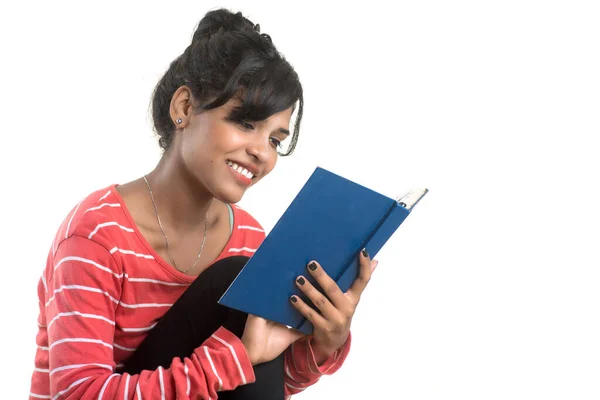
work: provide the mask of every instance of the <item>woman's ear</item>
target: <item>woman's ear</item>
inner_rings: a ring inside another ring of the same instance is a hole
[[[170,116],[177,129],[184,128],[188,124],[191,113],[193,111],[192,96],[191,90],[186,86],[180,86],[175,92],[172,97],[170,105]]]

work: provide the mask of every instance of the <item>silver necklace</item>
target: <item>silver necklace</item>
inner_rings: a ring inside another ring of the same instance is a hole
[[[151,187],[145,175],[143,176],[144,180],[148,189],[153,204],[159,227],[165,240],[166,248],[171,262],[174,267],[182,273],[186,273],[192,270],[196,265],[202,253],[205,243],[207,235],[207,212],[205,215],[205,226],[204,235],[201,247],[196,259],[190,268],[183,270],[178,267],[173,258],[170,251],[170,248],[167,236],[163,228],[158,211]]]

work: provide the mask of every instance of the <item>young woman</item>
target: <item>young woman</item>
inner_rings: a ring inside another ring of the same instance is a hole
[[[240,14],[218,9],[207,14],[201,21],[188,48],[172,64],[158,84],[152,99],[153,120],[164,154],[154,170],[140,179],[121,185],[113,185],[90,194],[67,215],[54,240],[38,288],[40,307],[36,357],[30,399],[283,399],[301,391],[340,368],[350,348],[350,321],[374,266],[365,251],[361,256],[361,274],[350,290],[344,294],[315,261],[308,264],[306,274],[312,274],[329,296],[325,297],[303,277],[297,277],[297,285],[319,309],[313,309],[294,295],[289,301],[316,326],[313,335],[307,337],[284,326],[219,306],[217,300],[265,237],[264,229],[246,212],[235,205],[249,187],[256,184],[274,168],[278,155],[290,155],[298,137],[303,103],[302,88],[293,67],[277,52],[269,36]],[[294,111],[298,113],[291,133],[289,129]],[[280,149],[285,141],[289,143],[285,152]]]

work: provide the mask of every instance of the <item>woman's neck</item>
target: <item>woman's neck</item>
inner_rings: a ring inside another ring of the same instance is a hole
[[[178,160],[165,154],[152,172],[146,175],[155,202],[161,219],[184,230],[195,230],[199,226],[204,224],[205,218],[213,202],[214,196],[200,185],[192,176],[188,174],[183,165],[178,165]],[[215,216],[208,215],[209,225]]]

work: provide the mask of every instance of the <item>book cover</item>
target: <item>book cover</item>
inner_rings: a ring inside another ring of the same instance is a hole
[[[314,286],[319,286],[306,271],[307,264],[312,260],[318,261],[325,271],[335,280],[343,292],[347,291],[358,275],[358,254],[365,247],[373,259],[409,214],[413,206],[427,193],[427,189],[410,193],[402,200],[395,200],[324,169],[317,167],[257,250],[220,299],[220,304],[295,328],[307,334],[313,333],[313,326],[289,302],[290,296],[294,294],[311,304],[304,294],[296,287],[295,280],[298,275],[304,275]]]

